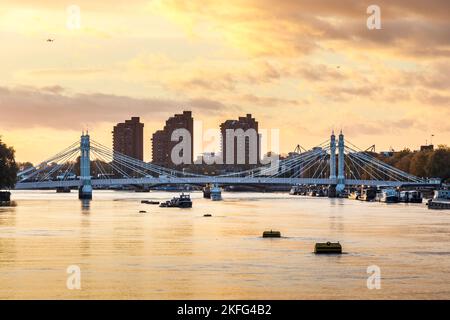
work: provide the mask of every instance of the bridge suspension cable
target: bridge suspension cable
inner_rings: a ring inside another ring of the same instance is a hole
[[[399,169],[389,165],[374,157],[361,150],[357,150],[346,146],[347,154],[351,157],[357,158],[359,160],[363,163],[395,180],[400,181],[404,180],[408,181],[419,182],[423,182],[424,180],[408,173],[404,172]],[[347,141],[350,145],[357,149],[359,149],[355,145],[348,141]]]
[[[18,174],[19,182],[23,182],[32,180],[37,181],[41,181],[49,178],[52,174],[58,170],[70,160],[79,155],[79,147],[74,144],[70,145],[72,146],[66,148],[62,151],[55,155],[40,163],[39,165],[31,167],[23,171]],[[53,166],[49,166],[48,163],[53,164]],[[46,175],[40,177],[41,173]]]
[[[42,162],[38,165],[21,171],[18,175],[19,182],[15,187],[22,188],[80,187],[82,183],[88,182],[89,188],[92,179],[92,186],[171,183],[186,184],[221,183],[225,184],[242,183],[267,183],[290,184],[304,183],[309,184],[336,184],[340,186],[361,184],[398,186],[404,184],[424,184],[425,180],[414,176],[390,165],[373,156],[367,151],[363,151],[347,140],[344,145],[344,137],[341,133],[337,149],[333,134],[331,139],[326,140],[310,150],[297,154],[291,154],[288,158],[280,160],[276,159],[266,164],[246,170],[210,176],[172,169],[159,166],[139,160],[115,151],[98,142],[89,139],[89,135],[83,135],[81,144],[77,141],[55,155]],[[80,166],[85,169],[84,174],[80,174],[77,181],[72,172],[78,162],[80,156]],[[98,174],[92,178],[91,166]],[[338,177],[335,176],[336,165],[338,165]],[[336,151],[340,152],[337,158]]]
[[[43,166],[46,166],[49,162],[53,162],[58,159],[65,154],[66,154],[79,146],[79,141],[76,141],[66,148],[53,156],[39,163],[39,164],[26,169],[25,169],[17,174],[18,178],[19,177],[26,174],[31,171],[37,170],[39,168]]]

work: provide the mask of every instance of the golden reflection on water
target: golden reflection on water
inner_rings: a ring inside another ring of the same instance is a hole
[[[103,299],[307,299],[339,298],[343,299],[416,298],[450,299],[450,251],[447,247],[450,234],[450,216],[448,211],[428,211],[425,205],[367,203],[342,199],[311,198],[290,196],[284,194],[224,193],[224,202],[214,202],[202,198],[201,193],[193,193],[194,208],[185,210],[141,204],[140,199],[170,199],[174,194],[158,192],[136,193],[95,191],[93,201],[79,201],[76,194],[58,194],[51,192],[14,192],[16,207],[0,207],[0,299],[22,298]],[[340,256],[317,256],[312,253],[315,241],[341,241],[346,253]],[[376,264],[382,269],[382,290],[367,290],[367,267]],[[81,290],[67,290],[66,285],[67,275],[66,270],[69,265],[78,265],[81,269]],[[269,229],[281,230],[283,239],[262,239],[262,232]],[[209,212],[213,217],[202,217]]]

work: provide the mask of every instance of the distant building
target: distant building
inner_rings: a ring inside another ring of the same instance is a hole
[[[251,114],[247,114],[245,117],[241,117],[237,120],[228,120],[220,125],[221,137],[221,143],[223,159],[223,163],[229,165],[243,165],[248,166],[260,164],[260,135],[258,131],[258,122],[253,118]],[[240,128],[243,133],[245,134],[240,136],[236,135],[233,137],[227,136],[227,132],[232,129],[236,134]],[[239,161],[238,154],[244,152],[244,156],[243,161]]]
[[[379,154],[385,157],[392,157],[394,155],[394,151],[381,151]]]
[[[434,145],[424,145],[420,146],[420,151],[433,151],[434,149]]]
[[[167,135],[164,130],[158,130],[153,134],[152,139],[152,163],[160,165],[167,166],[167,159],[170,159],[170,155],[168,145],[168,140]]]
[[[133,158],[143,161],[143,134],[144,124],[140,122],[140,117],[132,117],[131,120],[127,120],[123,123],[118,123],[113,129],[113,150],[120,153]]]
[[[155,132],[152,137],[152,163],[166,167],[172,167],[177,166],[172,161],[171,156],[172,148],[180,142],[177,141],[171,141],[172,133],[177,129],[185,129],[191,134],[191,140],[190,149],[191,147],[190,163],[193,163],[193,140],[194,142],[193,122],[192,111],[183,111],[183,114],[176,114],[167,120],[163,129]]]

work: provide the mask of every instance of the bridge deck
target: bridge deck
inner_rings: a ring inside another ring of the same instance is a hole
[[[212,177],[172,178],[134,178],[112,179],[95,179],[91,180],[93,187],[124,186],[122,185],[145,185],[168,184],[202,184],[215,183],[221,185],[228,185],[245,184],[252,185],[263,184],[286,185],[306,184],[307,185],[326,185],[335,184],[336,180],[330,179],[290,178],[284,178],[244,177],[240,178],[234,177]],[[81,180],[68,180],[66,181],[53,181],[17,183],[15,189],[18,190],[41,189],[52,189],[68,187],[78,187],[82,185]],[[349,185],[385,186],[396,187],[406,185],[414,186],[431,185],[426,183],[412,183],[397,181],[363,180],[353,180],[347,179],[344,184]]]

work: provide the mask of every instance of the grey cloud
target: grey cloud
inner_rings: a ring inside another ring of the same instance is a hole
[[[72,95],[64,95],[64,88],[57,86],[52,86],[39,89],[27,87],[12,88],[0,87],[0,126],[5,127],[22,128],[35,126],[62,129],[78,129],[87,124],[92,124],[104,122],[117,122],[134,115],[153,120],[165,120],[170,114],[186,110],[198,111],[203,115],[224,113],[231,109],[220,102],[204,98],[185,100],[175,100],[151,98],[147,99],[140,99],[124,96],[96,93],[80,93]],[[237,108],[235,105],[230,108]]]

